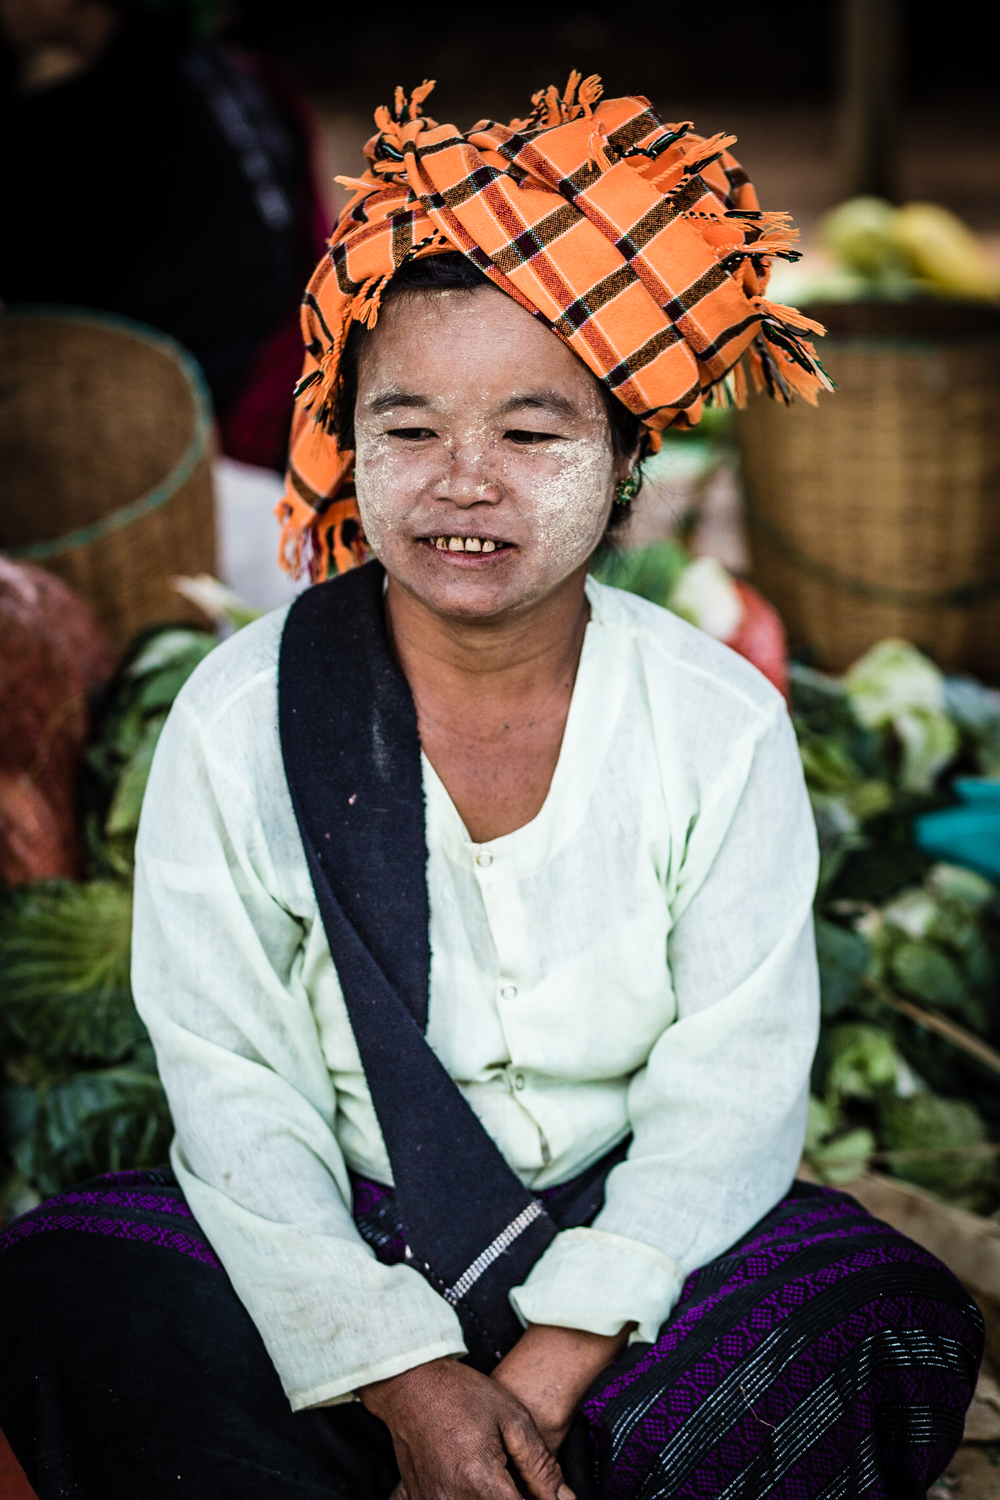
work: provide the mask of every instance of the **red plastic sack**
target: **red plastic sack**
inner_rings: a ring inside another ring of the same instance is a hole
[[[77,818],[77,778],[89,722],[88,694],[111,677],[116,653],[86,604],[56,577],[35,566],[15,564],[0,556],[0,877],[10,885],[47,877],[76,877],[81,873],[82,851]]]
[[[778,611],[750,584],[734,577],[733,581],[743,605],[743,613],[736,631],[725,643],[742,655],[761,671],[785,697],[789,700],[787,636]]]
[[[10,1448],[2,1431],[0,1431],[0,1495],[5,1500],[37,1500],[36,1493],[29,1483],[19,1463]]]

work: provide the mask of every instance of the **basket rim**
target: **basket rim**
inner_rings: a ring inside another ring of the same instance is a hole
[[[49,540],[2,549],[5,556],[15,559],[37,561],[90,545],[162,506],[186,483],[208,450],[208,441],[214,425],[212,404],[203,372],[192,354],[173,337],[136,320],[117,314],[59,304],[15,304],[0,311],[0,325],[13,320],[63,322],[92,325],[126,334],[171,357],[180,369],[192,398],[194,417],[191,439],[181,457],[164,479],[145,494],[90,524]]]

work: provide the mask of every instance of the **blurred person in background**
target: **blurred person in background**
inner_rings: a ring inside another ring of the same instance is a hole
[[[212,395],[226,452],[240,460],[281,469],[285,460],[294,384],[302,360],[297,308],[302,285],[321,250],[327,228],[312,171],[312,129],[308,109],[290,81],[266,60],[215,42],[220,0],[0,0],[0,26],[12,53],[5,80],[0,141],[5,208],[0,224],[0,297],[6,304],[47,303],[102,310],[144,322],[176,338],[198,358]]]

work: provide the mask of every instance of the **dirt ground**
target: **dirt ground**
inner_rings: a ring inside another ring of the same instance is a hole
[[[928,1493],[928,1500],[1000,1500],[1000,1388],[993,1369],[988,1362],[984,1367],[976,1394],[966,1420],[966,1438],[949,1467]],[[989,1440],[968,1441],[972,1438]]]
[[[963,1444],[948,1469],[928,1492],[928,1500],[997,1500],[1000,1495],[1000,1444]]]

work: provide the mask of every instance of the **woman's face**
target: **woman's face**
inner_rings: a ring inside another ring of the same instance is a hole
[[[368,542],[392,578],[437,612],[468,619],[487,619],[523,610],[545,598],[585,564],[604,532],[620,471],[612,451],[609,425],[597,382],[579,359],[539,321],[497,289],[413,294],[389,305],[362,349],[355,420],[357,498]]]

